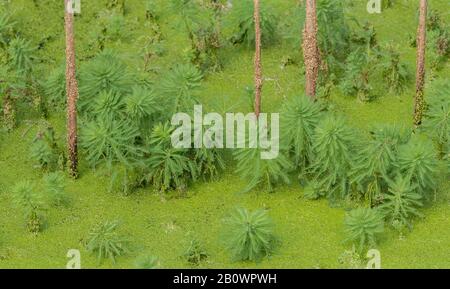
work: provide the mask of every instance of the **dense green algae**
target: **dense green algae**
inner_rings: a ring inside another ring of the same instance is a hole
[[[28,147],[36,131],[36,126],[31,122],[22,121],[20,127],[11,134],[1,136],[0,142],[0,268],[64,268],[67,261],[66,254],[68,249],[81,249],[82,267],[98,267],[96,259],[84,250],[83,241],[92,226],[102,220],[121,219],[123,232],[133,239],[133,252],[117,260],[116,268],[131,268],[136,256],[144,253],[159,256],[162,267],[188,267],[180,257],[190,236],[194,235],[204,242],[210,258],[200,266],[209,268],[240,267],[275,268],[338,268],[338,258],[347,247],[342,243],[345,208],[330,208],[327,200],[309,201],[302,198],[302,188],[297,184],[277,189],[275,193],[252,192],[247,194],[238,194],[246,184],[235,175],[231,164],[218,181],[196,184],[189,190],[187,198],[161,197],[148,188],[127,197],[107,192],[108,179],[87,168],[84,161],[81,165],[81,178],[76,181],[69,181],[67,189],[72,200],[72,207],[48,210],[48,228],[37,236],[26,233],[21,216],[11,204],[9,189],[17,180],[28,179],[40,182],[43,173],[28,159]],[[414,230],[402,239],[394,232],[387,231],[379,246],[382,256],[382,266],[386,268],[450,268],[450,200],[448,180],[443,185],[434,204],[423,210],[425,218],[414,222]],[[258,263],[232,263],[221,244],[220,231],[223,218],[235,206],[254,208],[267,207],[277,226],[276,230],[283,244],[275,255]],[[223,71],[208,75],[202,87],[200,98],[206,107],[217,107],[217,101],[224,110],[244,111],[249,110],[244,87],[252,85],[253,55],[251,51],[239,48],[224,48],[225,67]],[[344,114],[355,128],[362,130],[379,123],[393,123],[411,126],[413,84],[401,95],[384,95],[371,103],[359,103],[353,98],[345,97],[337,90],[333,91],[332,99],[335,110]],[[414,34],[416,29],[415,7],[406,1],[398,1],[399,5],[378,15],[369,15],[364,9],[365,1],[354,1],[355,5],[346,12],[362,21],[368,20],[374,23],[381,44],[390,41],[400,44],[402,57],[413,72],[416,51],[406,45],[409,34]],[[263,111],[277,111],[284,98],[293,97],[303,92],[303,78],[300,66],[281,67],[281,59],[286,56],[295,57],[297,51],[281,45],[263,50],[263,64],[266,80],[263,95]],[[40,36],[54,36],[40,53],[42,71],[56,67],[64,57],[62,18],[57,16],[61,9],[56,5],[49,10],[55,13],[47,17],[30,8],[31,14],[19,11],[14,14],[16,18],[25,19],[20,25],[34,24],[31,29],[25,30],[26,36],[35,39],[37,30]],[[127,18],[128,39],[113,45],[126,59],[131,69],[141,70],[141,62],[135,53],[139,50],[139,41],[132,40],[146,34],[146,27],[139,24],[143,17],[144,1],[130,1]],[[172,15],[168,9],[161,9],[162,28],[166,38],[167,55],[153,60],[152,66],[157,70],[164,70],[183,58],[183,49],[188,46],[186,37],[174,24]],[[96,52],[88,43],[96,24],[93,17],[103,1],[89,1],[82,9],[82,15],[77,18],[77,45],[79,61],[92,57]],[[50,119],[60,137],[64,134],[64,112],[55,112]],[[432,1],[438,10],[447,11],[448,1]],[[290,0],[276,6],[283,12],[296,1]],[[437,74],[448,77],[450,70],[449,64]],[[27,113],[22,117],[35,120],[35,113]],[[16,8],[28,1],[17,0]],[[108,261],[99,267],[113,267]],[[42,1],[43,5],[48,2],[54,5],[55,1]]]

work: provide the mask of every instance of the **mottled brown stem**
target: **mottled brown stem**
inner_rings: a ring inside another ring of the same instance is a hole
[[[11,96],[11,89],[7,89],[4,96],[3,103],[3,116],[5,124],[7,131],[10,131],[14,129],[16,121],[16,114],[14,101],[12,97]]]
[[[261,96],[263,83],[262,76],[261,52],[261,39],[260,16],[260,5],[259,0],[254,0],[254,11],[255,33],[255,57],[254,61],[255,73],[255,102],[254,106],[255,112],[256,117],[258,118],[261,111]]]
[[[305,79],[306,77],[306,95],[310,97],[314,101],[316,98],[316,89],[320,63],[320,57],[317,39],[317,34],[318,28],[316,12],[316,0],[306,0],[306,15],[305,26],[303,32],[303,41],[302,45],[306,72]]]
[[[71,177],[77,177],[78,173],[78,162],[77,139],[77,110],[78,86],[76,78],[75,53],[74,40],[73,20],[74,20],[73,14],[68,12],[67,6],[70,1],[69,0],[65,0],[65,21],[66,43],[66,80],[67,102],[67,136],[68,148],[69,170]]]
[[[425,69],[426,33],[427,4],[427,0],[420,0],[420,9],[419,24],[417,32],[417,40],[416,79],[416,91],[414,101],[414,126],[417,128],[421,123],[424,110],[425,106],[424,97]]]

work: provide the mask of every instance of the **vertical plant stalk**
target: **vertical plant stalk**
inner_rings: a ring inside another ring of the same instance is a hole
[[[310,97],[314,101],[316,97],[316,90],[318,74],[319,73],[320,57],[317,39],[318,26],[317,22],[316,7],[316,0],[306,0],[306,15],[305,26],[303,32],[303,41],[302,46],[303,50],[304,60],[306,71],[306,95]]]
[[[263,83],[262,76],[261,52],[261,38],[260,15],[260,4],[259,0],[254,0],[254,12],[255,34],[255,57],[254,61],[255,75],[255,99],[254,108],[256,117],[258,118],[261,111],[261,96]]]
[[[77,139],[77,109],[78,87],[76,77],[75,54],[74,37],[73,22],[74,18],[73,14],[68,12],[67,6],[70,2],[70,0],[65,0],[65,21],[66,43],[66,80],[67,102],[67,138],[68,146],[69,168],[70,175],[73,177],[77,177],[78,173],[78,162]]]
[[[11,95],[11,90],[12,89],[8,88],[5,93],[3,101],[3,116],[5,124],[7,131],[10,131],[14,129],[16,122],[16,114],[14,100]]]
[[[416,67],[416,91],[414,101],[414,126],[417,128],[421,123],[425,105],[424,98],[425,67],[426,36],[426,28],[427,6],[427,0],[420,0],[420,9],[419,24],[417,32],[417,52]]]

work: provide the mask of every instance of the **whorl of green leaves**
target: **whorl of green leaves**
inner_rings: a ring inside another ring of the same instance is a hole
[[[327,194],[332,199],[346,196],[349,190],[349,171],[352,166],[353,162],[354,146],[355,134],[352,129],[348,127],[343,118],[330,115],[320,122],[316,128],[313,140],[314,145],[313,149],[315,157],[311,169],[312,174],[323,192]]]
[[[176,11],[186,23],[187,27],[186,26],[187,30],[190,26],[197,24],[198,20],[200,17],[198,12],[199,12],[200,7],[196,1],[194,0],[171,0],[170,3],[170,7],[172,11]]]
[[[345,73],[340,86],[344,94],[351,96],[357,96],[360,101],[367,101],[371,99],[372,95],[371,96],[372,87],[369,83],[369,79],[372,73],[372,69],[374,68],[373,57],[367,54],[365,49],[359,48],[351,52],[348,56],[345,62]]]
[[[126,38],[127,37],[127,33],[125,29],[126,27],[126,18],[122,15],[121,15],[113,13],[111,14],[106,14],[105,16],[104,25],[105,37],[110,41],[115,41]]]
[[[200,265],[200,263],[208,258],[208,254],[203,245],[198,239],[195,238],[190,241],[188,246],[183,255],[183,258],[190,264],[194,266],[196,266]]]
[[[221,151],[218,149],[210,149],[203,147],[195,150],[194,160],[196,164],[199,176],[200,176],[205,180],[212,179],[218,176],[219,172],[225,168],[225,162],[222,155]]]
[[[280,19],[281,23],[280,31],[284,40],[291,44],[291,46],[296,48],[301,47],[302,40],[303,36],[301,32],[304,24],[306,15],[304,7],[299,3],[293,7],[288,11],[286,11],[286,15]]]
[[[372,130],[370,139],[364,143],[355,161],[355,165],[351,172],[351,182],[356,184],[358,188],[366,197],[370,204],[372,204],[381,197],[382,193],[386,188],[386,183],[395,167],[398,155],[399,146],[407,143],[410,138],[411,132],[405,129],[394,126],[381,126]]]
[[[98,225],[93,228],[90,232],[87,239],[86,244],[86,249],[90,252],[97,255],[98,263],[100,263],[104,259],[110,259],[114,264],[117,257],[125,255],[129,250],[129,240],[116,231],[117,230],[120,222],[115,221],[111,222],[106,222]]]
[[[41,231],[44,219],[43,214],[45,210],[45,204],[44,200],[43,195],[35,191],[34,185],[27,181],[23,181],[16,184],[13,188],[11,193],[12,199],[14,204],[23,212],[27,227],[28,230],[33,233],[37,233]]]
[[[104,162],[109,166],[114,163],[118,162],[123,164],[127,164],[138,159],[141,154],[141,150],[136,144],[136,139],[139,135],[138,130],[135,126],[131,125],[129,121],[125,120],[115,120],[107,121],[100,119],[92,121],[83,126],[80,135],[80,139],[81,147],[85,150],[87,159],[91,165],[95,166]]]
[[[150,147],[150,156],[146,161],[146,165],[148,169],[148,173],[146,175],[146,180],[162,193],[172,189],[184,190],[188,184],[188,179],[191,178],[195,180],[198,174],[198,169],[194,160],[188,157],[188,150],[182,149],[176,149],[172,147],[171,140],[171,135],[174,129],[168,122],[164,123],[160,123],[153,127],[148,146]]]
[[[387,52],[383,56],[381,64],[382,74],[385,81],[385,86],[392,92],[397,93],[401,93],[404,89],[407,83],[410,78],[410,74],[405,64],[400,61],[400,53],[392,46],[387,47]]]
[[[238,208],[225,221],[225,234],[224,239],[226,247],[231,253],[233,259],[237,261],[259,261],[263,258],[273,253],[278,243],[278,241],[274,233],[274,225],[271,219],[265,210],[262,209],[250,212],[246,209]]]
[[[320,105],[312,101],[304,95],[299,97],[295,97],[284,104],[281,114],[281,130],[282,140],[294,160],[295,167],[304,169],[306,165],[309,164],[313,157],[313,138],[315,129],[319,122],[322,114]]]
[[[435,81],[429,92],[429,97],[427,101],[428,105],[423,122],[423,127],[424,131],[437,141],[440,147],[440,153],[442,154],[445,150],[445,146],[449,146],[450,136],[450,85],[448,79],[441,79]]]
[[[139,124],[144,120],[148,120],[150,116],[159,111],[159,101],[153,91],[144,88],[135,86],[133,89],[132,93],[125,98],[125,112],[128,117]]]
[[[439,164],[436,157],[436,153],[432,142],[428,139],[421,138],[420,136],[414,136],[407,144],[402,146],[400,149],[398,161],[398,166],[402,175],[409,177],[413,185],[417,185],[418,186],[417,190],[424,198],[429,200],[437,186],[437,173]]]
[[[119,117],[123,112],[125,106],[122,95],[118,93],[111,91],[102,91],[97,96],[92,102],[91,106],[92,110],[92,115],[94,115],[98,118],[108,122]]]
[[[161,81],[161,85],[160,89],[163,97],[167,102],[168,107],[170,108],[172,112],[182,111],[187,109],[191,110],[193,106],[197,101],[195,97],[195,92],[200,86],[203,76],[201,72],[194,66],[190,64],[182,64],[176,66],[165,75]]]
[[[80,105],[82,109],[89,108],[92,102],[100,93],[105,91],[121,95],[129,93],[132,87],[132,81],[129,74],[128,74],[126,65],[113,53],[106,50],[97,56],[84,67],[82,68],[80,78]]]
[[[158,146],[162,148],[168,148],[172,147],[171,140],[171,136],[174,130],[174,127],[168,122],[164,122],[166,123],[159,123],[154,126],[150,137],[149,145],[150,147],[154,147]]]
[[[156,189],[162,192],[165,192],[171,189],[177,189],[182,191],[187,187],[189,178],[196,179],[197,175],[197,169],[195,163],[185,155],[185,150],[171,148],[163,148],[158,146],[150,150],[150,156],[146,161],[149,171],[146,178]]]
[[[45,169],[54,170],[58,164],[59,158],[59,152],[57,147],[55,134],[53,129],[51,126],[47,126],[39,131],[34,139],[30,147],[30,153],[31,157],[41,169]]]
[[[422,206],[421,200],[422,196],[415,191],[417,185],[412,185],[410,179],[407,177],[398,176],[395,180],[389,182],[389,189],[388,193],[384,195],[384,203],[380,207],[381,212],[383,212],[388,221],[392,224],[396,221],[411,228],[411,219],[416,216],[421,216],[417,208]]]
[[[436,153],[433,148],[433,144],[430,140],[421,138],[420,136],[415,136],[406,144],[401,147],[399,152],[398,165],[401,174],[410,178],[413,185],[418,185],[417,191],[426,199],[430,199],[437,187],[436,178],[439,164],[436,157]]]
[[[281,152],[279,153],[278,157],[271,159],[262,159],[261,156],[262,148],[246,148],[235,150],[233,155],[235,160],[237,161],[237,166],[236,173],[247,181],[247,186],[244,190],[244,192],[248,192],[258,186],[261,186],[269,192],[273,191],[275,186],[280,183],[289,184],[290,182],[289,172],[293,170],[293,165],[285,155]]]
[[[43,84],[44,90],[47,98],[47,102],[53,106],[62,107],[66,104],[66,85],[65,70],[65,66],[60,66],[52,71],[49,76]]]
[[[375,246],[378,238],[379,234],[383,233],[384,229],[384,225],[383,216],[377,209],[365,208],[358,208],[352,210],[346,215],[344,223],[345,225],[345,232],[347,236],[345,241],[353,243],[356,247],[358,252],[362,252],[367,246]]]
[[[21,73],[27,73],[32,67],[32,62],[34,58],[33,56],[35,49],[32,47],[31,42],[21,38],[15,38],[9,43],[8,52],[9,58],[9,62],[12,68]]]
[[[255,38],[254,9],[253,1],[249,0],[243,0],[239,1],[233,2],[233,8],[225,20],[228,27],[232,27],[235,29],[230,41],[235,44],[239,44],[243,43],[249,47],[254,47],[255,43]],[[260,10],[260,21],[262,40],[262,45],[267,46],[273,43],[277,40],[277,17],[272,13],[270,8],[264,5],[261,5]]]
[[[11,20],[9,15],[3,12],[0,16],[0,45],[4,47],[6,47],[10,41],[13,34],[13,31],[15,23]]]
[[[319,46],[323,54],[324,60],[330,68],[332,72],[337,73],[340,71],[340,62],[343,62],[348,54],[350,43],[350,30],[348,25],[345,20],[344,9],[342,2],[330,0],[322,0],[317,3],[318,38],[319,42]]]
[[[60,172],[54,172],[48,174],[44,176],[44,180],[45,190],[50,201],[53,205],[58,206],[63,205],[67,205],[69,200],[67,194],[65,190],[65,184],[64,175]]]
[[[43,169],[50,168],[54,168],[57,163],[58,159],[58,157],[55,153],[53,148],[45,141],[41,139],[36,139],[32,144],[30,148],[30,155],[32,159],[36,162],[39,167]]]

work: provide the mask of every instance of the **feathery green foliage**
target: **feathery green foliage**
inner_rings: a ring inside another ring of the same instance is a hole
[[[65,184],[64,175],[60,172],[53,172],[45,175],[43,179],[45,187],[45,190],[50,201],[50,203],[56,206],[67,205],[69,200],[68,196],[65,190]]]
[[[350,48],[350,29],[344,15],[344,8],[341,1],[336,2],[332,0],[323,0],[317,2],[318,39],[323,63],[322,65],[326,66],[327,73],[332,73],[339,76],[342,72],[341,63],[344,62]]]
[[[15,22],[11,20],[10,15],[6,14],[7,13],[2,13],[0,16],[0,43],[1,47],[5,48],[9,43],[11,40],[13,36],[13,32],[15,24]]]
[[[82,67],[80,78],[80,106],[82,110],[89,108],[92,102],[101,92],[108,92],[119,95],[126,94],[130,92],[133,84],[130,75],[127,71],[127,67],[117,56],[117,55],[110,51],[105,51],[97,56],[84,67]]]
[[[370,54],[366,53],[366,50],[362,48],[357,48],[350,53],[347,58],[345,64],[345,74],[340,86],[344,94],[351,96],[357,96],[358,99],[363,102],[371,100],[373,96],[372,92],[373,88],[370,84],[369,81],[373,74],[373,69],[375,65],[374,60],[376,59]]]
[[[231,11],[227,16],[225,20],[228,25],[235,28],[234,33],[230,40],[234,44],[244,44],[248,47],[254,47],[255,43],[255,27],[253,13],[254,15],[254,8],[253,1],[249,0],[240,0],[242,1],[233,2],[233,7]],[[271,12],[272,10],[261,2],[260,13],[260,23],[263,46],[268,46],[274,43],[278,39],[277,28],[277,24],[278,18]]]
[[[185,155],[185,150],[170,148],[163,148],[158,146],[151,149],[150,156],[146,161],[149,171],[146,178],[156,189],[162,192],[165,192],[171,189],[177,189],[183,192],[187,186],[189,178],[196,179],[197,177],[197,169],[195,163]]]
[[[163,123],[159,123],[154,126],[150,137],[149,144],[150,147],[154,147],[158,146],[162,148],[168,148],[172,147],[171,140],[171,136],[174,130],[174,127],[169,123],[171,122],[165,122]]]
[[[32,233],[36,234],[42,230],[44,220],[45,204],[42,194],[36,192],[34,187],[29,181],[23,181],[16,184],[13,188],[11,194],[13,202],[18,209],[22,210],[26,223],[27,229]]]
[[[183,255],[183,258],[190,264],[194,266],[196,266],[200,265],[200,263],[208,258],[208,254],[203,245],[199,240],[194,238],[190,241],[188,246]]]
[[[31,70],[32,66],[32,62],[34,58],[33,53],[34,55],[35,49],[31,46],[31,42],[21,38],[15,38],[9,43],[8,52],[9,58],[9,62],[14,69],[19,72],[25,74]]]
[[[378,238],[379,234],[383,233],[384,229],[384,225],[383,216],[377,209],[365,208],[358,208],[354,209],[347,214],[345,218],[345,231],[347,235],[346,242],[350,242],[356,245],[357,251],[361,252],[368,246],[375,246]]]
[[[387,182],[395,169],[398,153],[399,146],[408,142],[410,138],[411,132],[405,129],[394,126],[381,126],[372,130],[370,139],[364,143],[355,161],[355,165],[352,169],[351,174],[351,182],[356,184],[358,189],[365,195],[366,199],[371,205],[375,205],[382,197],[383,192],[387,190]]]
[[[144,88],[135,86],[137,87],[133,87],[133,92],[125,98],[125,114],[140,126],[145,121],[149,121],[151,116],[156,113],[161,109],[159,105],[159,101],[153,91]]]
[[[274,186],[281,183],[288,184],[290,183],[289,173],[293,168],[292,164],[286,156],[281,151],[276,159],[262,159],[261,154],[264,150],[258,147],[259,148],[251,148],[239,149],[234,152],[233,155],[237,163],[236,173],[246,180],[248,182],[247,186],[244,190],[244,192],[248,192],[258,186],[260,186],[270,192],[274,191]]]
[[[199,3],[194,0],[172,0],[171,3],[172,10],[181,16],[181,24],[186,30],[191,44],[191,48],[188,52],[188,55],[192,63],[194,64],[204,71],[210,68],[214,70],[221,67],[218,51],[221,46],[220,25],[223,10],[219,3],[209,3],[207,2]]]
[[[164,123],[160,123],[154,127],[149,141],[150,151],[150,156],[146,161],[146,165],[148,169],[145,179],[157,189],[162,192],[165,192],[171,189],[177,189],[181,191],[184,191],[188,184],[188,179],[191,178],[195,180],[198,174],[198,168],[194,160],[188,157],[188,150],[184,149],[177,149],[172,147],[171,140],[171,135],[174,129],[168,122]]]
[[[58,159],[58,157],[55,153],[51,146],[45,141],[41,139],[35,139],[30,148],[30,154],[31,158],[35,161],[38,166],[43,169],[50,168],[50,169],[55,167],[57,163]]]
[[[352,166],[354,159],[353,155],[355,154],[354,144],[356,137],[352,129],[348,127],[343,118],[330,115],[323,119],[316,128],[313,140],[314,147],[313,148],[315,157],[312,164],[311,169],[314,179],[318,184],[322,193],[325,193],[332,200],[345,197],[349,192],[349,172]]]
[[[447,79],[439,79],[434,82],[429,92],[429,96],[427,102],[428,105],[423,122],[423,130],[431,137],[436,140],[439,146],[439,152],[442,156],[446,150],[445,146],[449,147],[450,137],[450,85]]]
[[[125,255],[129,250],[129,240],[117,231],[119,226],[119,221],[114,221],[110,222],[108,221],[103,223],[96,226],[90,231],[86,241],[86,249],[90,252],[97,255],[98,264],[100,263],[105,259],[110,259],[115,265],[116,258]]]
[[[176,66],[164,76],[161,82],[161,93],[167,104],[166,104],[172,113],[188,109],[192,109],[193,105],[197,103],[195,95],[196,91],[200,86],[201,81],[203,77],[202,73],[194,66],[190,64],[181,64]]]
[[[296,168],[304,169],[310,163],[313,158],[313,137],[316,126],[317,126],[322,115],[321,108],[319,104],[310,100],[310,99],[305,96],[301,96],[299,97],[295,97],[285,103],[281,112],[281,132],[282,140],[289,152],[290,157],[294,158],[294,164]]]
[[[237,261],[259,261],[263,258],[273,253],[276,248],[278,241],[274,233],[274,225],[271,219],[265,210],[261,209],[251,212],[246,209],[238,208],[225,220],[225,238],[224,240],[227,248],[231,253],[233,259]]]
[[[394,181],[389,182],[389,192],[384,195],[384,203],[380,207],[381,212],[385,215],[390,224],[394,224],[394,222],[399,222],[403,225],[408,226],[411,230],[411,218],[421,216],[417,208],[422,206],[421,200],[422,196],[415,191],[417,186],[411,184],[410,178],[398,176]]]
[[[380,65],[382,70],[382,74],[385,81],[385,85],[391,92],[398,93],[402,93],[410,78],[410,75],[405,64],[400,62],[400,54],[392,45],[387,47],[386,51],[383,56],[382,61]]]
[[[46,125],[45,127],[39,130],[30,147],[30,153],[31,157],[41,169],[51,170],[55,170],[59,164],[62,155],[61,155],[57,146],[55,134],[54,129],[50,125]]]
[[[421,138],[420,136],[415,136],[406,144],[400,148],[398,160],[398,166],[401,174],[411,179],[412,184],[417,186],[417,190],[424,199],[430,200],[434,193],[434,190],[437,188],[438,184],[436,180],[439,164],[436,157],[436,153],[433,148],[433,144],[430,140]]]
[[[123,113],[125,106],[122,95],[111,91],[102,91],[92,102],[92,114],[98,118],[96,119],[101,119],[106,122],[109,122],[120,117]]]
[[[66,102],[66,85],[65,70],[65,66],[60,66],[52,71],[46,80],[43,84],[45,95],[46,95],[48,104],[52,107],[63,107]]]
[[[297,48],[301,47],[301,44],[303,40],[303,36],[301,32],[304,25],[306,16],[306,12],[302,4],[299,2],[288,11],[286,11],[285,17],[281,17],[280,22],[280,32],[283,39],[285,41],[293,47]]]
[[[316,181],[313,180],[313,181],[308,182],[304,188],[303,189],[303,197],[309,200],[316,200],[323,196],[323,194],[325,193],[321,192],[320,184]]]
[[[114,163],[128,164],[138,159],[142,152],[142,151],[136,144],[136,139],[139,135],[138,129],[125,120],[116,120],[106,121],[102,119],[92,121],[83,126],[80,135],[80,140],[81,148],[85,150],[86,158],[93,167],[104,162],[110,167]]]
[[[221,170],[225,169],[225,162],[223,158],[222,153],[219,149],[210,149],[202,147],[203,148],[195,149],[195,154],[194,159],[198,171],[198,175],[200,176],[205,180],[212,179],[216,178]]]

